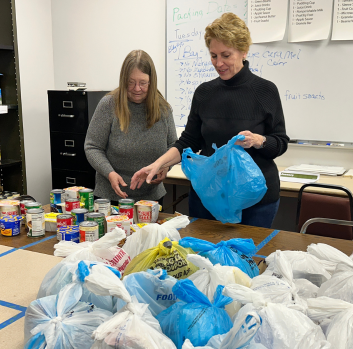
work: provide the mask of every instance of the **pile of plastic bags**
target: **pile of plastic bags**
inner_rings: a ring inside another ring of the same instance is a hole
[[[25,349],[84,349],[88,348],[99,349],[190,349],[194,348],[215,349],[344,349],[353,348],[353,260],[333,247],[323,244],[311,244],[306,251],[276,251],[266,258],[267,269],[260,275],[258,267],[252,257],[256,247],[251,239],[233,239],[215,244],[202,240],[189,237],[181,239],[178,230],[189,223],[183,215],[160,225],[154,224],[144,227],[130,236],[122,249],[116,245],[125,238],[125,234],[119,227],[93,243],[73,244],[63,241],[57,244],[55,254],[66,257],[46,275],[38,293],[38,299],[32,302],[27,309],[25,319]]]

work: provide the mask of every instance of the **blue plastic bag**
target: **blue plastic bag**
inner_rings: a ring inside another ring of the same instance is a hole
[[[161,326],[163,333],[169,337],[174,343],[178,349],[182,349],[181,348],[185,339],[189,339],[194,346],[200,346],[205,345],[212,336],[227,333],[233,326],[231,319],[224,309],[225,305],[230,304],[232,299],[222,295],[223,286],[219,285],[215,293],[213,305],[204,294],[195,287],[191,280],[185,280],[179,280],[172,289],[174,294],[181,300],[159,314],[157,318]]]
[[[165,270],[159,269],[151,270],[149,269],[145,272],[137,272],[126,276],[122,282],[131,296],[136,296],[137,300],[141,303],[149,304],[149,309],[154,317],[156,316],[161,312],[177,302],[177,298],[172,291],[173,287],[178,280],[168,275]],[[118,299],[116,305],[116,311],[118,311],[127,304],[122,299]]]
[[[251,256],[256,247],[252,239],[244,239],[236,238],[226,241],[222,241],[217,244],[204,240],[191,237],[185,237],[179,241],[179,244],[184,247],[189,247],[200,255],[207,258],[215,265],[219,263],[223,266],[233,266],[237,267],[252,278],[259,275],[259,270],[257,265]]]
[[[182,169],[187,178],[191,181],[193,187],[205,207],[215,218],[223,223],[237,223],[241,222],[242,216],[242,210],[252,206],[259,202],[263,197],[267,190],[266,181],[260,169],[256,164],[248,153],[240,146],[233,144],[238,140],[242,140],[245,138],[242,134],[234,137],[219,149],[213,143],[213,148],[217,151],[209,157],[193,153],[191,148],[184,149],[182,156]]]

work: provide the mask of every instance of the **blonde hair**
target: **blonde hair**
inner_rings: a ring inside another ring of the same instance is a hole
[[[214,20],[211,24],[206,27],[204,37],[206,45],[209,50],[211,40],[215,39],[221,42],[228,47],[232,47],[242,52],[248,52],[249,48],[252,43],[249,30],[244,21],[239,18],[238,16],[233,13],[224,13],[221,17]]]
[[[160,120],[162,113],[167,114],[168,109],[171,109],[170,105],[164,98],[157,88],[157,76],[154,64],[150,56],[144,50],[132,50],[126,57],[122,65],[120,74],[119,87],[108,94],[114,96],[115,104],[115,113],[119,121],[121,131],[127,132],[130,120],[130,113],[128,105],[127,88],[128,90],[128,82],[132,72],[135,68],[139,69],[142,73],[149,75],[149,85],[146,100],[147,124],[147,128],[151,127]]]

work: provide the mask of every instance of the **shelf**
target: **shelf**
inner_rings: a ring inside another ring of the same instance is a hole
[[[14,166],[19,165],[23,164],[22,163],[22,161],[18,160],[14,160],[8,159],[6,160],[1,160],[0,163],[0,169]]]
[[[14,50],[14,46],[10,45],[6,45],[0,44],[0,49],[3,50],[11,50],[9,51],[13,50],[12,51]]]

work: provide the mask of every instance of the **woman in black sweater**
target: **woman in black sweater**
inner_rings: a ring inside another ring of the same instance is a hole
[[[161,168],[180,162],[183,149],[190,147],[195,153],[201,150],[201,155],[210,156],[214,153],[213,143],[220,147],[228,142],[233,136],[240,134],[245,136],[245,140],[236,143],[246,150],[261,170],[265,178],[268,189],[262,200],[258,203],[242,212],[242,224],[265,227],[269,228],[278,210],[280,186],[278,170],[273,160],[284,153],[287,149],[289,138],[286,133],[282,106],[277,88],[273,83],[255,75],[249,70],[249,62],[245,59],[251,43],[250,33],[245,23],[233,13],[225,13],[206,28],[205,39],[206,45],[209,49],[213,65],[220,77],[202,84],[197,88],[194,94],[190,113],[186,127],[180,138],[170,150],[152,164],[135,173],[131,182],[131,189],[141,186],[145,179],[148,183]],[[193,217],[214,219],[211,213],[205,209],[196,193],[191,186],[189,198],[189,215]]]

